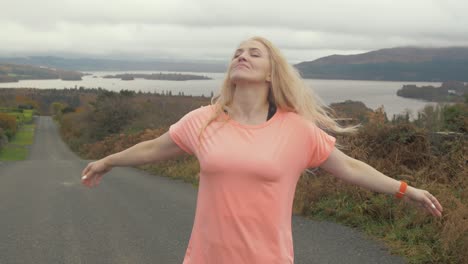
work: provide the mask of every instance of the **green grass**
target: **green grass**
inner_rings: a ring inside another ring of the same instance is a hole
[[[352,227],[357,228],[371,237],[385,242],[392,253],[406,257],[408,263],[452,263],[449,256],[444,256],[437,239],[437,232],[435,225],[429,225],[428,222],[437,221],[428,216],[423,223],[415,224],[418,213],[414,210],[406,210],[406,215],[395,215],[397,208],[404,205],[398,204],[394,200],[382,195],[373,196],[368,203],[359,203],[346,195],[341,193],[329,197],[325,197],[315,204],[313,209],[306,215],[313,220],[324,220],[337,222]],[[437,259],[437,262],[430,262]]]
[[[17,112],[12,112],[10,111],[6,112],[6,114],[14,116],[17,118],[18,123],[22,124],[23,123],[30,123],[32,122],[33,110],[24,110],[23,113]]]
[[[34,133],[35,125],[23,125],[19,130],[11,141],[5,146],[0,150],[0,160],[12,161],[25,160],[28,155],[28,150],[27,146],[32,145],[34,138]]]
[[[32,122],[32,118],[34,110],[24,110],[23,113],[25,122],[27,123],[31,123]]]
[[[33,143],[33,140],[35,125],[23,125],[19,131],[17,132],[15,136],[11,142],[11,144],[19,145],[23,146],[30,145]]]
[[[12,161],[25,160],[27,157],[28,153],[28,149],[24,146],[19,146],[11,144],[9,144],[5,146],[0,150],[0,160],[7,161]]]

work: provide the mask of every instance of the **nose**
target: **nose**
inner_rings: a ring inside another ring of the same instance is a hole
[[[244,55],[242,54],[238,56],[238,60],[239,62],[244,61],[246,61],[246,59]]]
[[[246,61],[246,59],[244,55],[244,52],[243,52],[239,54],[237,58],[238,60],[239,61],[243,61],[241,60]]]

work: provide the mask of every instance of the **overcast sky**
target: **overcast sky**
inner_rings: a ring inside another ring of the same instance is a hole
[[[35,55],[62,55],[73,54],[89,57],[111,56],[115,58],[121,57],[190,59],[227,61],[240,41],[255,34],[268,38],[281,49],[291,63],[306,61],[333,54],[354,54],[384,48],[400,46],[468,46],[468,1],[460,0],[323,0],[319,1],[309,0],[232,0],[228,1],[220,0],[78,0],[0,0],[0,56]]]

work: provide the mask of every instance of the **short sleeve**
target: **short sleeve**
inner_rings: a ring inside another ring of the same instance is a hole
[[[172,140],[182,149],[187,153],[191,155],[195,153],[199,141],[198,134],[203,122],[203,114],[204,106],[199,108],[191,111],[185,115],[178,121],[169,127],[169,134]]]
[[[311,122],[307,122],[308,144],[309,151],[308,152],[309,157],[308,168],[320,166],[329,156],[335,146],[336,138],[328,134],[324,131]]]

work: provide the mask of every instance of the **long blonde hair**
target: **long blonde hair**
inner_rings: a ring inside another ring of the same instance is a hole
[[[345,127],[341,126],[329,113],[330,108],[324,104],[322,100],[306,85],[297,69],[290,65],[277,47],[273,45],[270,41],[262,37],[256,36],[247,39],[262,43],[268,50],[271,69],[271,86],[268,95],[268,101],[284,111],[294,112],[309,120],[325,131],[335,133],[354,133],[360,125]],[[213,115],[201,129],[199,135],[200,142],[201,141],[203,132],[209,124],[218,118],[222,113],[223,109],[233,101],[235,84],[231,82],[229,75],[231,70],[232,64],[230,63],[219,94],[211,98],[211,105],[214,105],[215,111]]]

